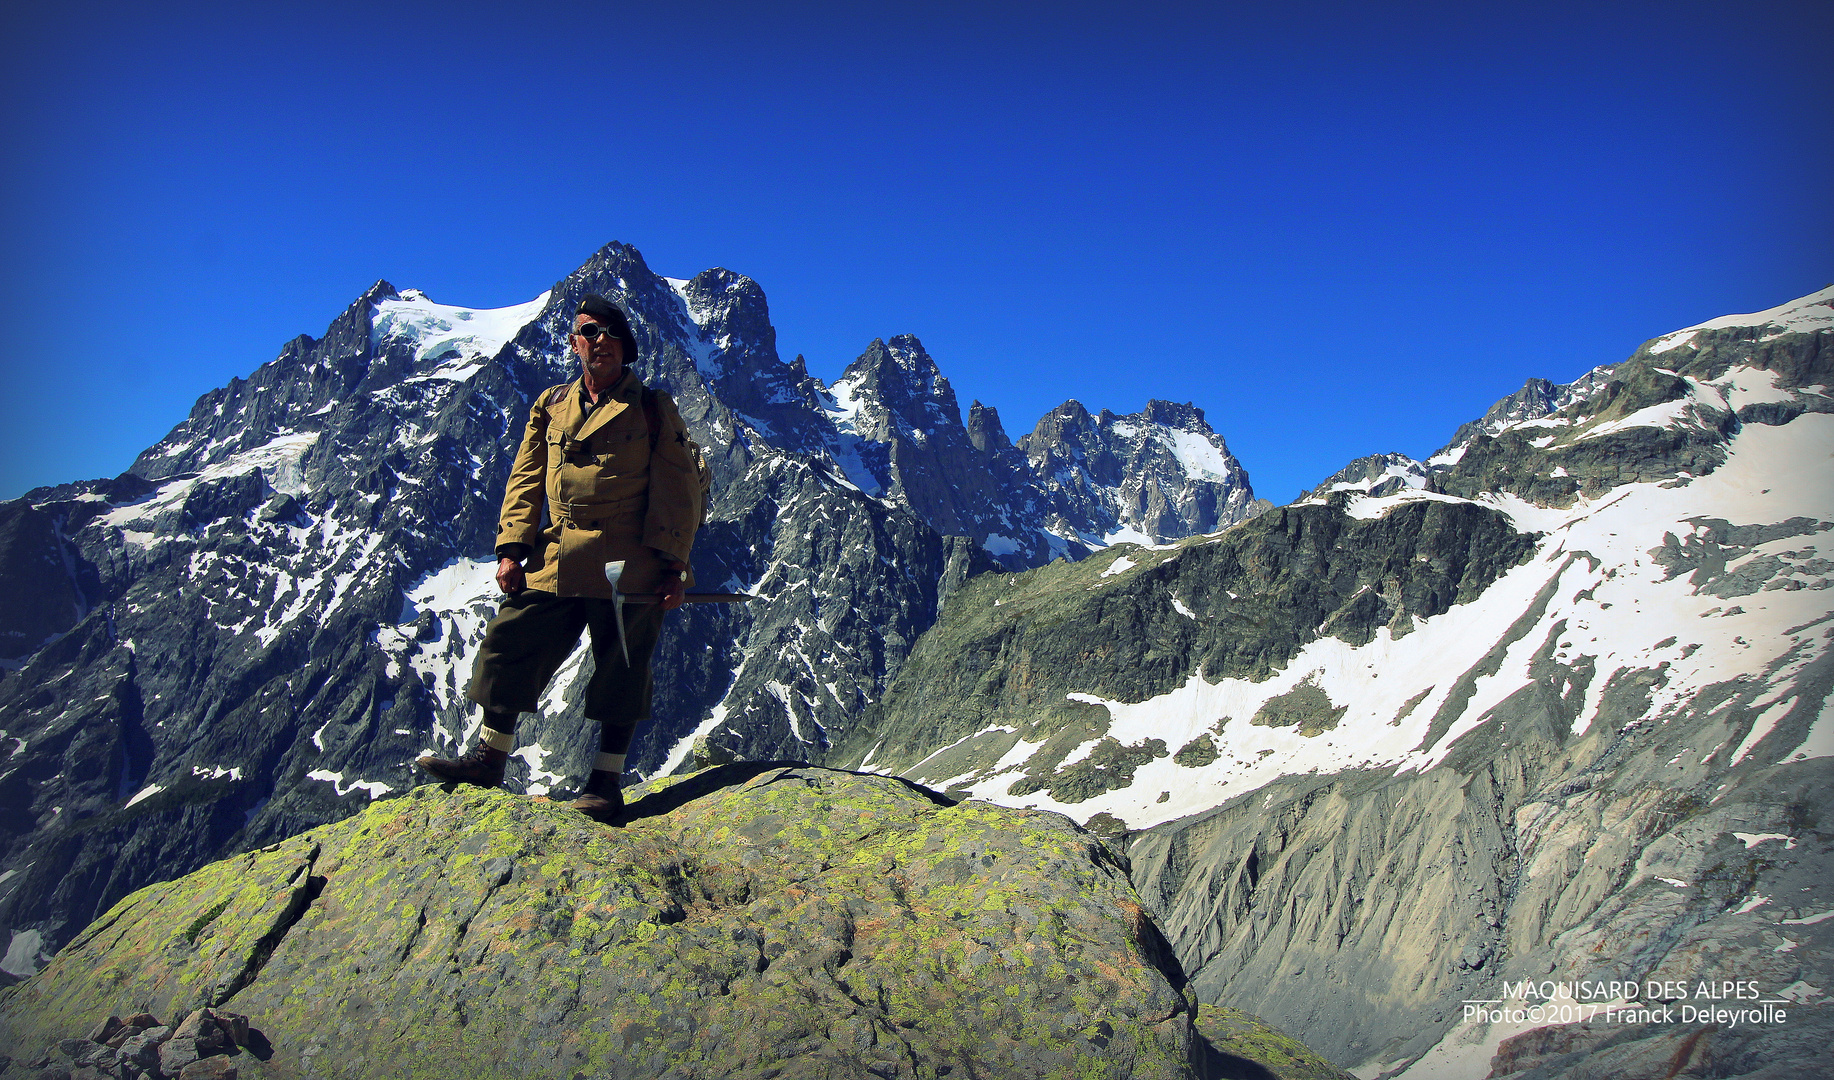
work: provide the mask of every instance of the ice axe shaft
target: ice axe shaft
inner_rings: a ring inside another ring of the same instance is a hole
[[[633,594],[628,596],[617,590],[625,565],[625,560],[607,562],[605,569],[606,576],[612,587],[615,619],[617,626],[621,653],[627,668],[630,663],[623,612],[624,604],[648,604],[661,603],[662,597],[658,594]],[[683,603],[741,603],[755,598],[753,594],[735,593],[687,593],[683,598]]]
[[[683,603],[741,603],[757,598],[754,594],[736,593],[685,593],[683,597]],[[661,603],[661,596],[654,594],[632,594],[622,597],[623,603],[644,604]]]

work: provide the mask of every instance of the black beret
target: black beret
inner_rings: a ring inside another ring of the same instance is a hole
[[[581,300],[576,311],[576,315],[586,315],[606,326],[629,333],[628,321],[623,311],[611,301],[599,294],[587,294]]]

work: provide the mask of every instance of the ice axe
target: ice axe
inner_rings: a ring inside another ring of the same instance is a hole
[[[614,610],[621,652],[625,663],[629,667],[629,658],[623,610],[625,604],[653,604],[662,602],[658,594],[636,594],[628,596],[618,591],[618,585],[625,567],[625,560],[619,560],[606,563],[605,574],[612,587]],[[686,593],[683,598],[683,603],[741,603],[756,598],[753,594],[723,592],[719,593]]]

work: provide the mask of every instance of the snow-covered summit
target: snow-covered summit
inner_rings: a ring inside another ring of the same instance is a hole
[[[1662,352],[1688,344],[1699,331],[1747,327],[1760,327],[1773,331],[1762,341],[1787,333],[1816,333],[1834,330],[1834,284],[1818,291],[1766,310],[1747,314],[1732,314],[1709,320],[1664,336],[1651,343],[1649,351],[1653,353]]]
[[[419,290],[407,289],[393,297],[376,300],[371,322],[371,343],[379,350],[387,343],[411,342],[415,361],[449,358],[464,362],[480,362],[490,358],[546,308],[551,292],[545,292],[525,303],[494,309],[469,308],[436,303]]]

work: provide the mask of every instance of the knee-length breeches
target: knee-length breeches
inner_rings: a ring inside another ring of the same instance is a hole
[[[584,597],[557,597],[550,593],[527,589],[506,599],[487,628],[467,693],[469,699],[495,712],[537,712],[540,695],[577,644],[582,630],[590,628],[594,671],[587,688],[584,716],[614,728],[633,728],[650,717],[652,692],[651,661],[664,612],[657,603],[625,604],[624,614],[629,664],[619,646],[616,616],[612,600]]]

